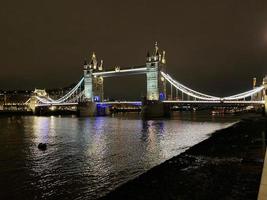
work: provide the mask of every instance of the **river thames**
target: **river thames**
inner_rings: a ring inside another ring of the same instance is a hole
[[[44,117],[32,116],[0,117],[0,199],[95,199],[107,193],[119,185],[139,175],[149,169],[182,152],[209,137],[213,131],[227,127],[238,121],[240,117],[214,117],[208,114],[185,114],[177,113],[170,119],[161,119],[144,121],[136,114],[119,114],[111,117],[81,118],[73,116],[62,117],[58,116]],[[36,147],[40,142],[48,144],[46,151],[41,151]]]

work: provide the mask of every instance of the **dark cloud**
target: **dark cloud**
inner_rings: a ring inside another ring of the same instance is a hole
[[[218,1],[210,0],[150,1],[128,1],[124,0],[106,1],[88,1],[83,0],[71,1],[36,1],[31,0],[23,1],[2,1],[0,9],[0,70],[0,88],[6,89],[21,88],[32,88],[36,87],[45,88],[63,87],[77,81],[82,74],[81,65],[85,56],[89,57],[92,51],[96,52],[98,57],[104,59],[105,68],[110,68],[116,64],[123,67],[144,64],[147,48],[153,48],[153,43],[157,40],[161,48],[167,50],[168,70],[172,76],[183,83],[195,89],[217,95],[222,95],[234,93],[250,88],[252,84],[252,77],[256,76],[260,82],[267,71],[267,0],[228,0]],[[105,91],[108,96],[120,97],[118,91],[126,95],[131,90],[129,97],[139,96],[145,92],[145,78],[143,77],[115,78],[105,80]]]

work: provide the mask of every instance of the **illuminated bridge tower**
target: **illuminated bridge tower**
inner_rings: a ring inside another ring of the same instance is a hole
[[[100,115],[95,102],[98,102],[103,101],[104,96],[103,83],[103,77],[99,76],[94,76],[93,73],[95,72],[99,72],[103,70],[103,60],[101,60],[99,64],[98,62],[95,53],[93,53],[91,59],[90,63],[85,62],[83,68],[84,66],[84,98],[85,96],[84,102],[80,102],[78,108],[79,112],[81,116],[91,116]]]
[[[93,76],[94,71],[95,72],[98,72],[103,70],[103,60],[100,61],[100,65],[98,62],[95,53],[93,53],[90,64],[87,63],[87,61],[85,61],[84,66],[84,90],[85,100],[89,102],[97,102],[102,101],[104,97],[103,82],[103,77],[99,76]]]
[[[146,74],[147,78],[147,93],[146,98],[142,103],[142,117],[147,118],[162,117],[170,114],[169,109],[167,106],[162,103],[162,101],[166,99],[166,80],[162,77],[160,72],[162,71],[166,72],[166,58],[165,51],[160,52],[162,51],[159,50],[157,42],[155,44],[155,48],[151,56],[149,52],[147,54],[146,66],[147,70]]]
[[[162,71],[166,72],[166,58],[165,51],[160,52],[156,41],[155,46],[155,48],[151,56],[149,52],[147,54],[146,66],[147,68],[147,74],[146,72],[147,80],[147,100],[157,100],[161,101],[166,99],[166,80],[161,76],[160,71]]]

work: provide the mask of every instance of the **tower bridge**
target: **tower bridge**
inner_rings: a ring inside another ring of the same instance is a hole
[[[225,97],[219,97],[206,94],[192,89],[180,83],[167,73],[166,68],[166,52],[160,50],[156,42],[152,53],[148,52],[146,58],[145,64],[140,66],[127,67],[121,68],[117,66],[112,70],[104,70],[103,60],[98,61],[95,53],[92,54],[91,62],[85,61],[83,67],[83,76],[81,79],[71,90],[61,97],[57,99],[52,99],[45,91],[37,90],[35,92],[30,99],[24,103],[28,104],[33,110],[38,107],[53,106],[77,105],[80,112],[84,115],[95,115],[99,111],[96,109],[118,104],[142,105],[142,112],[149,116],[162,116],[169,112],[170,105],[180,104],[181,105],[226,105],[230,106],[249,105],[265,107],[265,111],[267,114],[267,98],[266,94],[267,84],[267,75],[263,80],[262,85],[256,87],[256,80],[254,80],[252,89],[245,92]],[[104,99],[104,78],[124,76],[134,75],[138,75],[142,74],[146,75],[147,94],[143,101],[105,102]],[[169,99],[167,96],[167,83],[170,88],[170,92]]]

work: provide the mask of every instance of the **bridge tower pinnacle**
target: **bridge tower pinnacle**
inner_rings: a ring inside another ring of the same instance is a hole
[[[253,79],[253,89],[257,88],[256,87],[257,80],[255,76]]]
[[[103,88],[103,77],[99,76],[94,76],[93,73],[95,72],[102,71],[103,69],[103,60],[100,61],[100,63],[98,63],[97,58],[95,53],[93,51],[90,64],[86,63],[88,62],[86,60],[83,67],[84,69],[84,90],[85,100],[89,102],[95,102],[102,101],[104,97]]]
[[[155,42],[155,47],[153,53],[150,55],[149,51],[147,54],[146,64],[147,70],[146,77],[147,75],[147,100],[158,100],[162,101],[162,100],[166,99],[166,81],[161,75],[160,71],[166,71],[166,52],[164,51],[161,52],[159,49],[158,44],[159,43]]]

